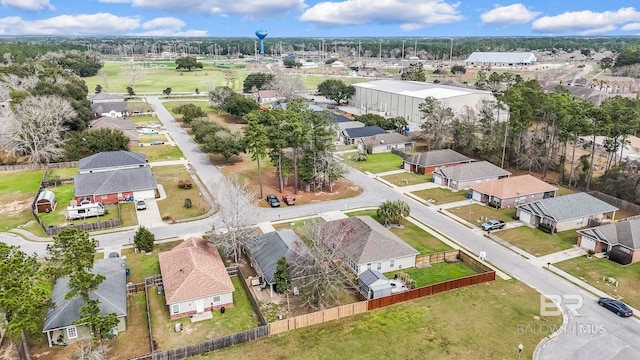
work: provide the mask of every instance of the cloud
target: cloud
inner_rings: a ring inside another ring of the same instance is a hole
[[[630,23],[625,25],[621,27],[621,30],[626,31],[635,31],[640,30],[640,22],[635,22],[637,23]]]
[[[614,11],[595,12],[588,10],[573,12],[567,12],[554,16],[544,16],[534,21],[532,25],[533,30],[540,33],[578,33],[582,35],[589,35],[606,33],[615,30],[618,26],[628,22],[635,22],[640,21],[640,12],[636,11],[632,6]]]
[[[146,30],[162,28],[166,28],[179,29],[186,25],[182,20],[172,17],[163,17],[161,18],[156,18],[152,20],[143,23],[142,28]]]
[[[481,19],[484,24],[510,25],[528,23],[541,13],[528,10],[522,3],[516,3],[516,4],[505,6],[496,5],[494,9],[481,14]]]
[[[12,17],[0,18],[0,33],[7,35],[90,35],[115,34],[126,34],[139,27],[139,20],[134,17],[123,17],[114,15],[107,13],[98,13],[94,14],[64,15],[33,21],[25,20],[19,17]]]
[[[265,1],[243,0],[236,0],[232,1],[222,0],[184,0],[180,1],[170,0],[130,0],[133,6],[151,10],[163,11],[173,13],[189,13],[218,15],[222,16],[239,15],[248,20],[282,17],[289,13],[290,11],[301,10],[306,7],[304,0],[269,0]]]
[[[129,35],[142,36],[171,37],[203,37],[208,36],[207,30],[197,30],[175,31],[172,29],[158,29],[156,30],[131,34]]]
[[[308,9],[301,15],[300,20],[304,22],[309,22],[318,26],[327,27],[345,25],[359,25],[373,23],[388,23],[401,24],[401,29],[408,31],[416,30],[430,25],[451,23],[463,20],[463,17],[457,9],[460,3],[449,4],[443,0],[424,0],[419,3],[411,0],[384,0],[380,1],[360,0],[346,0],[339,2],[321,2]]]
[[[147,30],[143,32],[139,32],[130,35],[145,36],[174,36],[197,37],[207,36],[207,30],[181,30],[186,24],[180,19],[173,17],[162,17],[160,18],[156,18],[146,22],[141,25],[142,29]]]
[[[98,2],[105,3],[131,3],[131,0],[98,0]]]
[[[50,0],[0,0],[0,3],[5,6],[14,8],[22,10],[33,11],[49,10],[53,10],[55,8],[50,4]]]

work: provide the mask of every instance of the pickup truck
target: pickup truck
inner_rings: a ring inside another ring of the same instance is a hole
[[[482,230],[487,231],[496,230],[504,228],[507,224],[503,221],[501,220],[497,220],[493,219],[495,220],[490,220],[482,224]]]

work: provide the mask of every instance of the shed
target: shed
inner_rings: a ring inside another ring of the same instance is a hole
[[[36,213],[44,212],[48,213],[54,210],[56,206],[56,199],[55,195],[52,191],[45,189],[39,193],[36,202]]]
[[[376,270],[372,269],[368,269],[360,274],[358,277],[359,281],[359,286],[362,292],[367,295],[367,299],[373,299],[391,295],[392,293],[392,288],[390,283],[388,279],[383,274]]]

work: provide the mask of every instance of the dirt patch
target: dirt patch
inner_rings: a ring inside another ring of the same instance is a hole
[[[14,200],[10,201],[2,199],[0,206],[0,214],[5,215],[9,217],[16,217],[21,215],[24,211],[29,209],[30,204],[33,199],[29,197],[24,197],[19,199],[15,199],[15,196],[12,196]]]
[[[233,131],[243,131],[247,125],[245,120],[241,117],[236,116],[228,114],[213,114],[209,113],[209,119]]]

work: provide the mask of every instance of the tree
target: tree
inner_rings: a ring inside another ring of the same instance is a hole
[[[277,70],[274,74],[274,78],[272,82],[272,86],[273,90],[277,91],[278,95],[286,100],[291,100],[298,97],[305,91],[305,87],[301,77],[297,75],[288,74],[281,70]]]
[[[408,71],[403,71],[401,75],[401,80],[413,81],[417,81],[426,82],[426,75],[423,66],[422,62],[417,62],[409,65]]]
[[[169,87],[167,87],[167,88],[163,90],[163,94],[167,96],[168,97],[169,97],[172,91],[173,90]]]
[[[80,309],[80,313],[81,317],[74,324],[86,324],[91,329],[96,345],[99,340],[105,338],[111,330],[117,326],[119,322],[119,320],[116,313],[112,313],[105,315],[100,315],[101,311],[99,305],[99,300],[95,299],[88,299],[85,304]]]
[[[477,115],[474,109],[468,106],[464,106],[459,113],[455,114],[451,128],[451,136],[455,148],[463,152],[470,153],[474,152],[477,148],[479,142],[476,133]]]
[[[131,62],[126,62],[124,66],[126,74],[127,74],[130,82],[130,86],[133,92],[135,89],[137,81],[144,77],[145,72],[143,67],[137,65],[135,61],[129,61]],[[129,93],[130,96],[133,96],[134,94]],[[128,87],[126,91],[129,91]]]
[[[53,243],[47,245],[47,271],[56,278],[67,275],[69,275],[75,271],[87,269],[91,269],[93,266],[95,251],[98,245],[98,241],[93,238],[89,238],[89,233],[85,231],[73,228],[65,228],[57,235],[53,237]]]
[[[451,73],[457,75],[462,75],[466,73],[466,68],[462,65],[453,65],[451,68]]]
[[[95,93],[97,94],[102,92],[102,87],[99,83],[98,85],[96,85],[95,89]]]
[[[291,282],[289,265],[286,258],[283,257],[278,260],[275,273],[274,274],[274,279],[275,283],[276,291],[280,293],[285,293],[291,290]]]
[[[204,68],[202,63],[197,61],[198,60],[194,57],[188,56],[176,59],[176,63],[177,65],[176,70],[185,69],[189,71],[193,69],[200,69]]]
[[[272,85],[275,79],[274,74],[260,72],[248,74],[243,83],[243,93],[250,93],[258,90],[269,89]]]
[[[213,90],[209,92],[209,101],[212,106],[219,109],[223,107],[229,97],[233,95],[234,91],[230,88],[225,86],[218,86]]]
[[[220,210],[218,214],[223,225],[224,229],[215,233],[212,237],[211,242],[236,263],[238,263],[244,248],[252,239],[254,234],[254,224],[260,221],[260,211],[254,204],[256,199],[254,193],[249,189],[247,181],[240,181],[236,175],[232,177],[224,177],[217,183],[212,186],[215,191],[216,198]]]
[[[40,335],[42,328],[41,321],[43,312],[50,303],[49,283],[42,270],[36,254],[29,256],[17,247],[0,242],[0,291],[0,312],[5,315],[6,322],[0,322],[0,327],[7,331],[7,335],[17,340],[23,330],[30,335]]]
[[[246,98],[241,95],[235,93],[227,98],[224,105],[223,110],[233,115],[238,116],[243,116],[254,110],[259,110],[259,105],[255,101],[249,98]]]
[[[187,124],[191,124],[194,119],[201,118],[207,118],[207,114],[205,110],[198,106],[192,103],[188,103],[186,104],[180,105],[173,109],[173,113],[177,114],[182,115],[182,121]]]
[[[324,81],[319,84],[317,88],[317,92],[319,95],[327,97],[329,99],[335,101],[338,105],[343,101],[350,99],[355,93],[355,88],[351,85],[347,85],[341,80],[330,79]]]
[[[199,143],[204,143],[205,139],[208,135],[216,133],[217,131],[225,129],[224,127],[217,123],[209,120],[208,118],[197,118],[191,122],[191,129],[194,135],[195,140]]]
[[[126,136],[122,130],[118,129],[112,129],[103,128],[99,129],[86,129],[81,132],[74,133],[66,142],[64,146],[65,161],[75,161],[88,156],[102,152],[123,150],[128,152],[130,139]]]
[[[127,87],[126,88],[127,92],[129,97],[132,97],[136,95],[135,91],[134,91],[133,87],[129,86]]]
[[[99,344],[94,344],[94,341],[79,341],[74,343],[75,348],[72,355],[71,360],[108,360],[108,352],[110,351],[110,347],[104,342],[100,342]]]
[[[419,105],[421,116],[423,122],[421,126],[424,138],[429,141],[429,149],[441,149],[445,146],[445,141],[451,129],[451,123],[454,117],[454,114],[451,108],[432,97],[427,97],[424,102]]]
[[[137,230],[134,236],[134,243],[136,247],[141,251],[149,252],[153,251],[154,243],[155,239],[155,235],[151,232],[145,227],[141,225]]]
[[[604,70],[609,69],[613,67],[615,63],[615,61],[613,58],[609,57],[605,57],[600,60],[600,67]]]
[[[214,134],[210,134],[205,137],[203,144],[203,150],[208,153],[220,154],[225,158],[225,162],[229,163],[229,159],[233,156],[237,156],[245,151],[245,145],[242,133],[240,132],[230,132],[227,128],[216,131]]]
[[[296,61],[295,59],[291,59],[285,58],[282,62],[285,67],[288,68],[292,68],[296,66]]]
[[[358,150],[352,155],[351,160],[354,161],[358,162],[365,161],[368,159],[368,153],[364,150]]]
[[[76,115],[68,101],[59,97],[51,96],[28,96],[25,100],[12,106],[10,116],[6,119],[5,128],[6,139],[1,145],[5,150],[29,156],[29,162],[38,164],[60,159],[63,154],[64,137],[63,135],[67,128],[64,124],[66,120]]]
[[[246,118],[248,124],[244,131],[244,146],[246,150],[251,156],[251,160],[256,161],[257,162],[257,166],[260,190],[259,199],[263,199],[263,187],[261,167],[260,161],[267,155],[269,139],[268,133],[265,124],[269,122],[268,120],[264,121],[259,117],[265,116],[269,116],[272,114],[268,111],[255,111],[246,115],[245,120]]]
[[[391,223],[394,223],[400,225],[403,218],[409,215],[410,209],[407,203],[401,200],[390,201],[388,200],[381,204],[377,211],[377,215],[383,222],[386,227]]]

